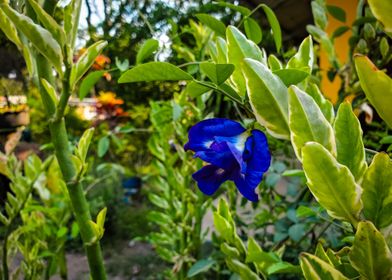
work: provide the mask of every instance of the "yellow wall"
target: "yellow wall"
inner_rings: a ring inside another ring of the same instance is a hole
[[[322,73],[322,81],[321,86],[322,90],[326,97],[330,99],[334,104],[338,99],[338,93],[341,83],[340,77],[336,76],[332,83],[330,82],[327,76],[327,72],[330,66],[326,53],[321,49],[320,58],[320,66]],[[350,27],[356,16],[356,9],[358,0],[327,0],[327,4],[330,5],[338,6],[345,10],[346,14],[346,24]],[[336,51],[337,56],[342,65],[348,61],[349,47],[348,41],[352,34],[350,29],[344,34],[340,37],[336,38],[334,43]],[[330,35],[332,35],[333,31],[345,24],[328,15],[328,24],[326,32]]]

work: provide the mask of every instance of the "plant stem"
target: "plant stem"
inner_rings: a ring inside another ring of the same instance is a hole
[[[67,186],[68,192],[75,217],[80,230],[81,237],[84,243],[90,269],[90,273],[93,280],[97,280],[106,279],[106,275],[99,241],[94,241],[95,235],[90,224],[91,216],[87,201],[83,191],[83,186],[79,180],[75,180],[77,177],[77,171],[72,160],[72,154],[69,146],[69,142],[65,124],[64,115],[65,107],[68,101],[66,97],[70,97],[69,78],[69,69],[67,69],[65,74],[63,83],[62,96],[54,118],[52,110],[45,100],[46,93],[44,88],[40,85],[40,93],[43,100],[44,106],[51,121],[49,127],[52,142],[54,146],[56,157],[65,182]],[[39,78],[44,78],[51,83],[53,79],[50,65],[44,57],[37,55],[36,59]]]

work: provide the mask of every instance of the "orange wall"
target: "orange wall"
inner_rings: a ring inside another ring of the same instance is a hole
[[[321,49],[320,56],[320,66],[322,73],[322,79],[321,86],[322,90],[326,97],[330,99],[334,104],[338,99],[338,93],[341,83],[340,77],[336,76],[334,80],[330,82],[327,76],[327,72],[330,66],[326,53]],[[344,34],[340,37],[336,38],[334,43],[336,51],[337,56],[341,64],[344,65],[348,60],[349,49],[349,45],[348,41],[352,34],[350,29]],[[330,5],[338,6],[345,10],[346,14],[346,24],[350,27],[356,16],[356,9],[358,0],[327,0],[327,4]],[[345,24],[328,15],[328,24],[326,32],[330,35],[332,35],[333,31]]]

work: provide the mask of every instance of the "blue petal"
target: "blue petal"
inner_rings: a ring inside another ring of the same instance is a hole
[[[216,136],[230,137],[238,135],[244,132],[246,130],[239,123],[228,119],[218,118],[204,120],[198,123],[191,128],[189,132],[189,142],[184,145],[185,150],[201,151],[209,149],[211,144],[214,142]]]
[[[268,147],[267,139],[263,132],[256,130],[252,130],[252,134],[247,140],[245,144],[245,150],[243,155],[243,159],[246,163],[245,168],[241,170],[245,175],[245,180],[247,185],[252,188],[256,188],[261,181],[264,173],[268,170],[271,160],[271,156]]]
[[[202,160],[207,162],[215,166],[228,170],[235,168],[238,168],[238,164],[236,160],[226,142],[222,142],[220,143],[214,142],[210,147],[210,149],[205,151],[200,151],[196,152],[194,156],[197,157],[201,158]]]
[[[246,198],[251,201],[256,202],[258,201],[258,196],[255,191],[255,188],[252,187],[248,185],[243,175],[239,175],[241,176],[236,176],[238,177],[234,179],[234,183],[236,184],[237,188],[242,195]]]
[[[216,192],[216,191],[222,183],[229,179],[230,175],[227,171],[223,170],[223,169],[213,165],[207,165],[202,168],[198,171],[196,172],[192,175],[193,179],[197,181],[199,189],[205,194],[207,195],[211,195]]]

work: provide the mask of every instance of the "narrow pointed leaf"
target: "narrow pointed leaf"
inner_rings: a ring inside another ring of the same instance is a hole
[[[384,153],[378,153],[373,159],[371,164],[365,174],[362,184],[363,191],[362,198],[364,206],[363,212],[365,217],[369,220],[373,222],[376,227],[380,229],[389,226],[392,222],[392,164],[388,155]]]
[[[60,46],[64,46],[66,42],[66,36],[64,31],[60,25],[41,7],[39,3],[36,2],[36,0],[28,0],[29,3],[34,10],[39,20],[42,24],[53,36],[60,45]]]
[[[118,81],[120,83],[143,82],[156,81],[170,81],[189,80],[193,79],[191,75],[177,67],[169,63],[163,62],[149,62],[149,63],[138,65],[122,74]]]
[[[335,116],[333,105],[329,100],[327,100],[321,92],[317,85],[313,83],[309,83],[309,85],[306,91],[315,101],[324,115],[327,120],[331,123],[333,123]]]
[[[100,70],[102,71],[95,71],[90,73],[84,77],[79,87],[79,99],[82,100],[86,97],[94,86],[103,76],[106,71],[104,70]]]
[[[245,96],[246,88],[245,80],[242,73],[241,65],[245,57],[246,58],[250,58],[259,61],[263,60],[263,55],[261,51],[257,45],[252,41],[247,39],[237,28],[233,26],[229,26],[226,30],[227,50],[227,54],[228,62],[235,65],[235,70],[231,78],[241,96],[243,97]]]
[[[280,25],[278,20],[275,14],[271,8],[264,4],[260,5],[263,9],[267,17],[269,23],[271,27],[274,40],[277,51],[279,53],[282,45],[282,35]]]
[[[302,253],[300,256],[300,265],[304,276],[306,280],[322,279],[323,280],[348,280],[348,278],[344,276],[341,272],[336,269],[331,265],[323,260],[313,255],[306,253]]]
[[[358,182],[362,177],[367,167],[364,145],[362,139],[362,130],[359,121],[351,108],[351,104],[347,103],[342,103],[339,107],[336,119],[334,125],[337,153],[337,158],[338,162],[348,167]]]
[[[358,221],[358,217],[362,207],[360,186],[356,184],[353,176],[347,167],[338,163],[328,150],[318,143],[311,142],[302,147],[303,166],[307,180],[308,187],[318,201],[327,211],[330,216],[337,219],[341,219],[350,222],[355,226]]]
[[[0,8],[0,28],[9,40],[11,41],[20,49],[22,48],[22,44],[19,38],[18,33],[14,25],[7,16]]]
[[[391,279],[392,275],[392,255],[383,236],[370,221],[365,221],[359,223],[352,248],[349,254],[349,260],[353,267],[358,270],[363,279],[375,280],[386,279]]]
[[[291,140],[296,154],[299,159],[301,159],[301,149],[306,143],[312,141],[320,144],[333,154],[336,154],[336,147],[333,129],[331,125],[324,116],[320,109],[312,97],[295,86],[291,86],[289,89],[289,123],[291,134]]]
[[[71,0],[69,4],[64,8],[64,29],[67,36],[67,42],[72,50],[73,46],[74,47],[76,41],[77,35],[77,31],[79,24],[80,14],[81,12],[82,0]]]
[[[78,155],[81,161],[84,162],[85,162],[89,147],[94,133],[94,128],[90,128],[85,131],[79,141],[78,146]]]
[[[392,79],[387,74],[382,71],[378,70],[376,66],[365,56],[361,56],[357,55],[355,58],[355,64],[356,68],[359,78],[361,86],[370,102],[375,108],[377,112],[386,123],[392,128]]]
[[[62,74],[62,63],[63,57],[61,48],[59,44],[54,38],[51,33],[39,25],[35,24],[30,18],[13,10],[9,5],[5,4],[1,4],[0,6],[3,11],[9,18],[13,22],[17,29],[25,35],[43,56],[45,56],[53,65],[56,69],[58,73]]]
[[[98,41],[89,47],[81,56],[76,63],[72,68],[70,79],[70,82],[71,86],[75,86],[75,85],[89,69],[93,64],[95,60],[101,53],[105,47],[106,47],[107,43],[106,41]]]
[[[244,74],[246,78],[246,82],[249,99],[257,120],[261,125],[265,126],[269,133],[274,136],[281,139],[289,139],[290,133],[288,122],[288,99],[287,88],[281,80],[269,70],[267,66],[253,59],[245,59],[243,66]]]

